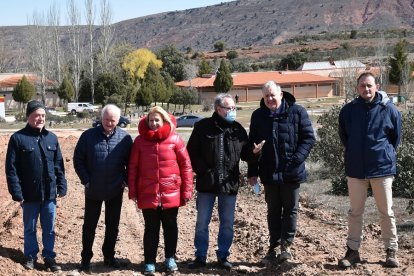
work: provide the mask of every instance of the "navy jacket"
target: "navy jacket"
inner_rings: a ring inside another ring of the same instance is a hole
[[[345,148],[344,158],[345,162],[345,171],[347,176],[360,179],[374,178],[388,176],[396,174],[396,150],[401,138],[401,118],[400,113],[383,91],[378,91],[373,101],[367,104],[360,96],[344,106],[341,111],[339,117],[339,133],[341,141]]]
[[[26,127],[18,131],[12,135],[9,141],[7,152],[5,168],[8,188],[13,200],[18,201],[32,202],[36,201],[51,200],[55,199],[57,195],[62,196],[66,195],[67,189],[67,183],[65,176],[64,164],[57,137],[54,133],[47,131],[44,127],[41,131],[31,128],[27,123]]]
[[[248,177],[259,176],[262,183],[267,184],[301,183],[306,181],[307,175],[305,168],[305,160],[308,156],[315,142],[315,137],[311,122],[306,111],[302,106],[295,104],[295,100],[294,96],[284,90],[280,113],[275,115],[271,114],[271,111],[266,106],[263,99],[261,100],[260,107],[252,113],[251,120],[249,138],[251,144],[255,143],[257,144],[264,140],[266,141],[262,149],[261,156],[257,162],[249,162],[248,171]]]
[[[113,134],[109,137],[105,136],[104,129],[101,124],[100,126],[86,130],[80,137],[74,151],[73,161],[75,170],[83,185],[86,185],[85,194],[88,199],[99,200],[108,200],[118,195],[123,191],[123,184],[127,182],[127,168],[130,151],[132,144],[132,138],[127,132],[116,126]]]
[[[187,149],[190,157],[193,170],[197,174],[196,183],[196,190],[200,192],[235,195],[238,193],[239,185],[239,175],[240,177],[239,165],[240,159],[245,161],[254,159],[253,149],[248,144],[248,139],[247,132],[240,123],[236,122],[228,123],[214,111],[212,117],[202,119],[196,124],[187,144]]]

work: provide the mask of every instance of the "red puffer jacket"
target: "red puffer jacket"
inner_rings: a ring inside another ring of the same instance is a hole
[[[193,185],[193,174],[190,159],[183,140],[178,135],[175,131],[171,131],[170,125],[166,123],[156,131],[150,129],[143,118],[140,122],[138,128],[140,135],[135,139],[130,156],[128,168],[128,176],[129,198],[137,200],[138,208],[142,209],[155,208],[159,206],[165,209],[182,206],[192,197]],[[172,117],[173,123],[176,119]]]

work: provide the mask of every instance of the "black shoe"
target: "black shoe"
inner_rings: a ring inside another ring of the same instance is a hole
[[[227,258],[223,258],[225,259],[219,259],[218,262],[221,267],[229,271],[233,268],[233,264],[228,261]]]
[[[79,271],[82,272],[82,271],[89,274],[90,272],[91,274],[91,268],[90,261],[82,260],[79,268]]]
[[[36,260],[32,258],[27,258],[25,263],[23,265],[25,269],[29,270],[33,270],[35,266]]]
[[[111,258],[104,257],[104,265],[106,265],[106,266],[118,269],[121,267],[120,261],[117,259],[113,257]]]
[[[46,258],[45,257],[44,262],[46,269],[50,269],[50,271],[55,272],[60,271],[61,269],[61,267],[57,265],[57,264],[54,258]]]
[[[277,260],[277,254],[278,256],[277,250],[281,251],[276,247],[270,247],[267,252],[265,257],[263,258],[261,262],[264,264],[267,264],[273,262]]]
[[[344,258],[340,259],[338,262],[338,266],[341,268],[348,268],[357,263],[361,263],[361,259],[358,250],[352,250],[351,248],[347,247],[347,251]]]
[[[206,266],[206,261],[198,257],[194,260],[195,261],[190,262],[188,266],[189,269],[196,269],[201,268]]]

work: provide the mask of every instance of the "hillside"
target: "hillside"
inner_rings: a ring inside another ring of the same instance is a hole
[[[365,0],[355,1],[333,0],[329,1],[305,0],[239,0],[208,7],[165,13],[128,20],[114,25],[120,41],[126,41],[141,47],[155,48],[166,43],[173,43],[184,49],[189,46],[197,50],[211,50],[214,43],[218,40],[222,40],[231,48],[240,48],[248,46],[269,46],[278,44],[298,35],[310,35],[325,32],[332,33],[344,31],[373,29],[378,30],[403,29],[412,30],[414,26],[414,3],[410,0]]]
[[[381,35],[374,30],[384,31],[388,33],[404,31],[404,35],[412,40],[414,36],[413,32],[414,24],[414,2],[410,0],[332,0],[328,1],[308,0],[239,0],[206,7],[156,14],[123,21],[113,24],[115,43],[127,42],[136,47],[147,47],[151,49],[156,49],[166,44],[174,44],[183,51],[190,47],[193,51],[209,52],[213,50],[214,43],[220,40],[224,42],[229,49],[251,49],[252,54],[247,51],[242,53],[254,58],[265,55],[254,55],[254,53],[266,52],[278,45],[281,53],[289,52],[292,48],[300,46],[296,39],[293,44],[286,44],[299,36],[306,37],[306,41],[315,40],[315,35],[321,42],[316,48],[324,49],[324,44],[331,43],[332,37],[326,34],[337,34],[345,32],[349,35],[352,29],[362,33],[370,32],[374,35]],[[14,69],[18,63],[27,65],[30,41],[29,36],[31,26],[12,27],[0,27],[0,72],[5,70],[2,68]],[[67,27],[61,27],[61,42],[63,50],[68,47],[69,40]],[[99,38],[100,30],[98,25],[95,30],[95,38]],[[395,41],[387,39],[386,43],[390,45]],[[368,46],[376,42],[368,42]]]

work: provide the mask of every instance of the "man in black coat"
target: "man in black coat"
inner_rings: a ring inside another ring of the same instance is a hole
[[[255,159],[264,143],[249,147],[247,133],[243,126],[236,121],[236,109],[234,101],[231,95],[221,93],[216,96],[214,104],[214,112],[212,117],[203,119],[196,124],[187,145],[193,169],[196,174],[197,206],[197,218],[194,244],[196,248],[196,259],[190,264],[188,268],[197,268],[206,266],[206,262],[209,240],[208,228],[211,218],[216,196],[218,200],[218,209],[220,224],[218,238],[218,249],[216,253],[219,264],[229,271],[233,266],[227,259],[233,238],[233,229],[236,198],[239,187],[239,163],[240,159],[245,161]]]
[[[39,250],[36,234],[37,228],[36,226],[39,216],[42,230],[42,239],[43,247],[42,254],[46,268],[54,272],[62,269],[56,263],[55,259],[56,255],[54,251],[55,238],[56,198],[65,196],[67,191],[67,183],[65,176],[64,164],[58,140],[55,134],[45,129],[46,114],[44,104],[35,100],[29,102],[26,109],[27,121],[26,127],[18,131],[11,136],[8,146],[5,166],[8,188],[13,200],[19,202],[23,210],[24,238],[24,253],[26,260],[24,267],[30,270],[35,267]]]
[[[260,107],[252,113],[251,120],[249,138],[251,144],[266,140],[260,159],[249,163],[248,170],[249,181],[252,186],[257,182],[259,176],[264,188],[268,211],[267,215],[270,240],[270,246],[264,261],[276,260],[277,255],[280,262],[292,258],[290,247],[293,242],[296,231],[298,202],[300,184],[306,181],[307,175],[305,168],[305,160],[308,156],[315,142],[314,132],[310,120],[306,111],[303,107],[296,104],[294,96],[287,92],[282,91],[279,85],[272,81],[268,81],[263,87],[262,91],[263,97],[260,103]],[[280,255],[276,252],[279,246],[281,247]]]

